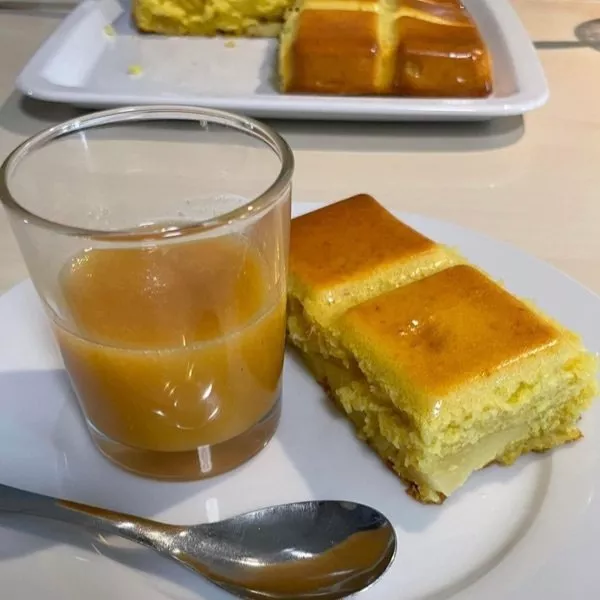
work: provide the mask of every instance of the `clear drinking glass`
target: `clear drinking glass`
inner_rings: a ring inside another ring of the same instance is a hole
[[[34,284],[45,307],[90,434],[101,453],[121,467],[147,477],[188,481],[222,473],[240,465],[263,448],[273,435],[279,420],[285,324],[285,295],[293,163],[291,149],[275,131],[251,119],[216,110],[168,106],[126,108],[96,113],[55,126],[26,141],[7,158],[0,171],[0,194]]]

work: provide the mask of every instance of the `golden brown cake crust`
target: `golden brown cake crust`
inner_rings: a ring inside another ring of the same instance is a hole
[[[399,17],[408,16],[419,17],[422,22],[436,22],[445,24],[449,26],[457,26],[471,28],[475,25],[469,14],[460,0],[396,0],[395,3],[397,7],[396,14]]]
[[[405,287],[394,290],[349,310],[342,318],[343,331],[350,332],[352,350],[356,351],[357,338],[365,341],[359,353],[368,352],[373,357],[384,357],[390,367],[398,372],[403,381],[433,398],[440,397],[480,376],[487,376],[520,359],[532,355],[557,343],[562,334],[555,327],[476,269],[466,265],[459,265],[443,271]]]
[[[315,290],[327,288],[353,280],[359,280],[371,274],[373,270],[426,252],[435,246],[434,242],[398,220],[367,194],[359,194],[292,220],[290,239],[290,273]]]
[[[296,92],[372,94],[377,93],[376,81],[377,57],[374,48],[374,41],[377,37],[378,17],[376,13],[365,10],[357,11],[329,10],[306,10],[299,14],[296,35],[296,42],[293,48],[294,69],[289,87]],[[319,57],[315,59],[314,50],[319,47]]]
[[[479,97],[489,95],[492,89],[492,75],[490,54],[471,16],[459,0],[297,0],[281,36],[279,59],[280,87],[283,92],[352,95],[434,96],[439,97]]]
[[[397,23],[400,44],[398,50],[398,60],[401,66],[396,69],[393,84],[393,94],[398,95],[407,95],[427,97],[485,97],[491,93],[491,82],[490,65],[486,55],[486,49],[482,39],[474,26],[452,26],[426,22],[420,18],[400,18]]]

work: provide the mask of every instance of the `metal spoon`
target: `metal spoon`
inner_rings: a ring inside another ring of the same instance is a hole
[[[191,526],[177,526],[33,493],[6,486],[0,485],[0,511],[18,513],[71,523],[105,534],[114,534],[146,546],[196,572],[234,595],[245,598],[276,599],[283,598],[331,600],[343,598],[363,590],[383,574],[393,559],[396,547],[396,536],[391,524],[379,511],[363,505],[338,501],[310,501],[274,506],[240,515],[220,522]]]
[[[578,48],[590,48],[597,51],[600,50],[600,19],[593,19],[579,24],[575,27],[574,32],[576,40],[552,40],[538,41],[534,42],[534,46],[539,50],[554,50]]]

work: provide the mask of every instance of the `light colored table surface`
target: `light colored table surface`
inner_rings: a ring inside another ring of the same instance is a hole
[[[422,124],[349,124],[273,123],[292,145],[297,161],[294,196],[299,201],[329,202],[357,192],[370,192],[388,207],[425,214],[467,226],[512,243],[558,266],[596,291],[600,292],[600,67],[600,51],[584,47],[549,49],[539,51],[550,83],[551,99],[545,107],[522,118],[512,118],[487,124],[456,125]],[[0,160],[24,138],[49,125],[76,115],[73,109],[23,100],[13,89],[14,78],[38,46],[67,12],[55,1],[45,9],[0,10]],[[600,0],[513,0],[534,41],[574,40],[574,28],[582,22],[600,18]],[[7,289],[27,275],[3,212],[0,216],[0,292]]]

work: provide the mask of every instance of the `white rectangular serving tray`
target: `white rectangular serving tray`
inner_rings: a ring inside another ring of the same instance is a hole
[[[436,99],[369,97],[352,97],[278,94],[273,84],[276,68],[277,39],[242,39],[170,37],[138,34],[131,21],[129,0],[83,0],[37,51],[17,79],[17,88],[26,95],[43,100],[65,103],[88,108],[149,104],[182,104],[225,109],[260,117],[305,119],[398,121],[405,120],[480,120],[523,113],[541,106],[548,99],[548,89],[543,70],[529,36],[508,0],[463,0],[474,18],[491,52],[494,66],[494,92],[491,97],[480,99]]]

